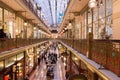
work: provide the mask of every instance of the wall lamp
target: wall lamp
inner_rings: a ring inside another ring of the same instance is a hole
[[[70,20],[68,25],[71,26],[72,26],[72,21]]]
[[[88,5],[90,8],[94,8],[97,4],[96,0],[90,0],[88,4]]]
[[[24,24],[26,27],[27,25],[27,21],[25,19]]]

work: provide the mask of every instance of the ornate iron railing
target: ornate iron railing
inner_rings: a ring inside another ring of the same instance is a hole
[[[119,76],[120,76],[120,40],[92,40],[92,45],[90,46],[91,48],[91,59],[98,63],[105,68],[110,70]],[[88,44],[88,40],[79,40],[65,39],[61,39],[63,42],[72,47],[78,51],[86,56],[87,56],[87,53],[89,49],[87,48],[89,47]]]
[[[15,38],[17,39],[13,38],[15,39],[0,39],[0,52],[1,52],[12,49],[21,47],[26,46],[37,43],[39,43],[39,42],[47,40],[48,39],[23,39]]]
[[[42,16],[38,16],[39,12],[38,14],[37,9],[38,8],[34,9],[34,5],[30,2],[32,1],[27,0],[29,1],[25,0],[22,0],[24,4],[28,7],[35,16],[46,26],[46,25],[41,17]]]
[[[32,12],[38,17],[37,10],[36,8],[35,10],[33,5],[30,1],[24,0],[22,0],[24,3],[31,11]]]

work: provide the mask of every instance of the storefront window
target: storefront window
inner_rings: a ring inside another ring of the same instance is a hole
[[[14,36],[16,37],[18,34],[19,22],[19,17],[16,17],[16,21],[14,29]]]
[[[8,22],[7,17],[9,17],[9,13],[8,10],[4,9],[4,20],[5,24],[4,25],[4,29],[7,30],[8,28],[7,29],[8,26]]]
[[[17,63],[17,68],[18,66],[17,73],[17,79],[19,80],[23,80],[23,64],[24,63],[21,62]]]
[[[105,0],[102,0],[103,4],[101,4],[103,5],[99,4],[99,19],[103,18],[104,16],[105,18],[105,9],[106,11],[105,7],[106,3],[105,5]]]
[[[90,23],[88,26],[88,32],[92,32],[92,25]]]
[[[112,0],[106,0],[106,15],[112,15],[112,6],[113,8],[112,4]]]
[[[93,38],[96,39],[105,39],[106,38],[106,34],[110,34],[111,36],[112,32],[112,29],[110,29],[111,28],[112,20],[112,15],[111,17],[112,13],[112,0],[104,0],[98,1],[100,0],[97,1],[97,5],[93,10]],[[91,23],[92,25],[92,16],[91,9],[87,10],[89,11],[85,11],[88,12],[88,19],[87,17],[88,21],[88,26],[89,28]],[[109,29],[111,31],[108,31],[108,29]],[[91,29],[87,30],[90,31],[90,30]],[[106,28],[107,26],[108,28]],[[85,16],[84,17],[85,19]]]
[[[33,28],[32,24],[27,25],[30,27],[27,27],[27,36],[28,38],[32,37],[32,32]],[[37,31],[36,35],[37,33],[37,39],[38,37],[38,29],[35,31]]]
[[[85,27],[87,24],[87,12],[85,12],[84,15]]]
[[[0,8],[0,29],[2,29],[2,22],[3,24],[2,18],[3,14],[2,16],[2,8]]]
[[[96,21],[93,23],[93,27],[95,27],[93,29],[94,33],[93,31],[94,37],[94,39],[97,39],[98,37],[99,26],[98,25],[98,21]]]
[[[99,37],[100,39],[104,39],[105,37],[105,18],[101,19],[99,21]]]
[[[16,60],[16,56],[12,56],[14,57],[7,58],[5,61],[5,67],[8,67],[14,64]]]
[[[13,31],[15,18],[15,14],[5,9],[4,10],[4,19],[5,25],[4,26],[4,30],[6,33],[8,37],[9,38],[13,38],[14,31],[13,33]]]
[[[93,15],[94,13],[93,17],[94,15],[94,21],[97,21],[98,19],[98,7],[94,8]]]
[[[83,16],[82,21],[82,26],[85,26],[85,13],[81,16]]]
[[[91,24],[92,22],[92,14],[90,9],[88,12],[88,24]]]
[[[27,63],[26,61],[26,71],[27,73],[31,72],[32,68],[33,70],[34,61],[34,57],[33,48],[30,48],[32,49],[27,50],[27,55],[28,57],[26,59]]]
[[[21,53],[17,55],[17,61],[21,60],[24,56],[24,53]]]
[[[4,62],[2,61],[0,61],[0,72],[4,67]]]

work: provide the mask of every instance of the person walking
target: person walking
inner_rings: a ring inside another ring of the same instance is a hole
[[[38,59],[38,66],[40,63],[40,56]]]

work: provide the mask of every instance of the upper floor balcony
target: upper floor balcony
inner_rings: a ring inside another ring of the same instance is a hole
[[[10,39],[0,39],[0,52],[2,52],[10,50],[17,48],[23,47],[35,44],[39,43],[43,41],[47,40],[47,38],[45,39],[46,38],[42,39],[24,39],[16,38],[12,38]]]
[[[88,59],[92,60],[101,65],[99,69],[102,70],[100,69],[105,69],[109,70],[113,72],[119,76],[120,74],[120,53],[119,55],[120,51],[120,41],[118,40],[97,40],[93,39],[95,40],[91,40],[83,39],[84,40],[76,39],[78,40],[74,39],[61,39],[62,41],[63,42],[73,48],[73,49],[87,57]]]
[[[41,13],[41,8],[38,4],[31,0],[22,0],[23,3],[27,6],[29,10],[31,10],[32,13],[38,18],[39,18],[40,21],[45,25],[46,25],[44,21],[44,18]]]

